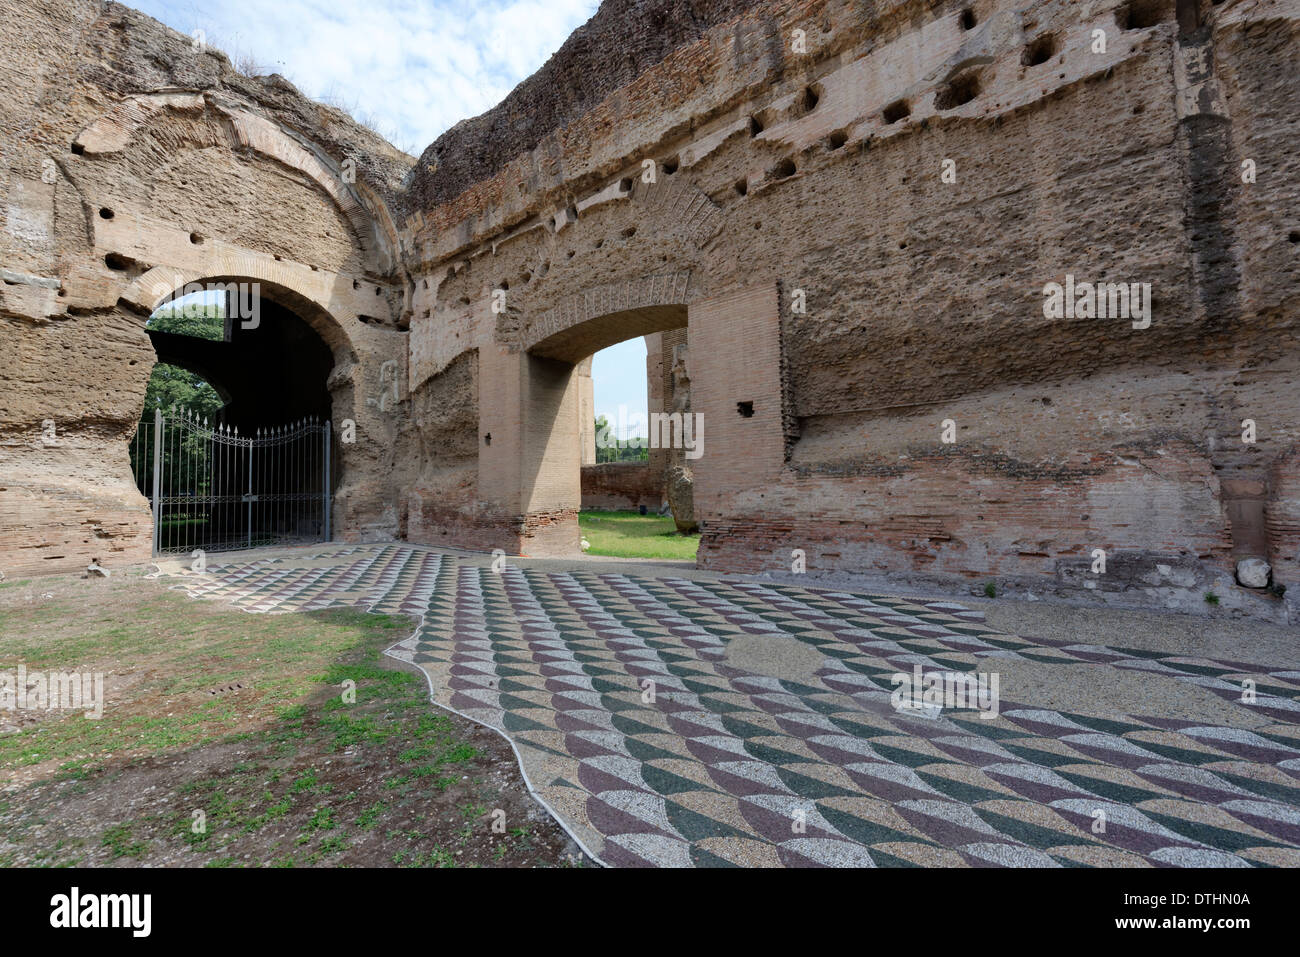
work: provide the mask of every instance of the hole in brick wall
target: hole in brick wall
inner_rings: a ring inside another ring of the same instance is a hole
[[[566,218],[567,222],[572,223],[577,222],[578,218],[578,211],[575,205],[571,205],[566,208]]]
[[[490,446],[491,444],[492,437],[490,433],[485,433],[484,439],[485,445]]]
[[[105,207],[106,208],[100,208],[99,215],[102,219],[109,220],[113,218],[115,214],[113,210]]]
[[[110,253],[105,256],[105,265],[110,269],[116,271],[124,271],[128,269],[129,265],[129,260],[125,257],[116,253]]]
[[[355,290],[359,289],[359,281],[354,279],[352,282],[352,288]]]
[[[376,297],[382,295],[382,288],[377,286],[375,290]]]
[[[943,110],[954,109],[972,101],[979,95],[981,88],[980,78],[977,72],[971,71],[954,78],[940,91],[935,100],[935,108]]]
[[[734,188],[737,194],[741,196],[747,195],[748,189],[748,183],[746,178],[742,178],[734,184]]]
[[[753,401],[739,401],[737,404],[737,412],[742,417],[748,418],[753,416],[754,412]]]
[[[679,157],[673,157],[663,162],[663,169],[666,175],[672,175],[676,173],[679,167]]]
[[[848,139],[848,132],[841,130],[830,133],[827,139],[827,148],[830,150],[836,150],[844,146]]]
[[[1130,2],[1117,9],[1115,15],[1116,24],[1123,30],[1144,29],[1155,26],[1173,15],[1173,0],[1130,0]]]
[[[84,155],[84,146],[79,143],[72,143],[71,146],[71,152],[76,155]]]
[[[631,238],[636,235],[637,229],[634,225],[623,230],[621,234],[624,238]]]
[[[189,236],[189,241],[193,244],[198,245],[203,243],[203,237],[199,234],[192,232]]]
[[[966,8],[961,13],[959,19],[960,26],[964,30],[969,30],[974,28],[977,22],[976,15],[972,9]]]
[[[1289,233],[1288,239],[1291,244],[1300,243],[1300,231],[1293,231]]]
[[[282,260],[282,256],[278,254],[274,254],[273,258],[277,262],[281,262]]]
[[[1045,63],[1053,57],[1057,51],[1057,42],[1055,36],[1047,34],[1036,39],[1026,46],[1022,60],[1024,66],[1036,66]]]
[[[886,124],[892,124],[904,119],[910,115],[910,106],[906,100],[900,100],[886,106],[883,111],[883,119]]]
[[[749,128],[751,136],[756,136],[764,131],[764,124],[757,115],[751,115],[749,122]]]
[[[503,280],[499,283],[498,288],[503,291],[509,291],[509,284],[507,280]]]
[[[787,178],[794,175],[796,171],[796,165],[793,158],[787,157],[779,162],[772,169],[769,175],[770,179],[780,179]]]
[[[422,288],[426,290],[429,288],[429,283],[427,278],[422,281]]]
[[[575,255],[575,250],[568,250],[566,253],[566,259],[572,259]]]
[[[810,112],[816,108],[820,99],[820,94],[816,88],[810,86],[805,89],[802,100],[802,111],[806,113]]]
[[[626,194],[632,191],[634,183],[633,179],[629,178],[623,178],[619,184],[619,191]]]

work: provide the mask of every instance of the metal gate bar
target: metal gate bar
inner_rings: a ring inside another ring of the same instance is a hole
[[[165,413],[158,408],[151,423],[142,419],[130,448],[133,471],[140,491],[150,498],[153,516],[153,554],[158,555],[328,541],[331,535],[330,422],[307,419],[241,436],[238,427],[201,420],[183,409]]]

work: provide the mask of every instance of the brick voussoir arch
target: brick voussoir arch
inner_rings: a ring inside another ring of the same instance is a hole
[[[511,345],[539,356],[576,362],[605,348],[627,339],[684,325],[684,313],[689,300],[691,271],[685,269],[651,274],[589,288],[567,297],[557,306],[520,325]]]
[[[164,120],[170,115],[214,115],[220,119],[221,134],[214,138],[211,125],[191,124],[180,126],[171,138],[180,140],[174,145],[215,146],[214,139],[223,139],[229,148],[250,150],[304,174],[324,190],[351,224],[363,249],[375,257],[377,267],[386,273],[397,267],[398,234],[390,212],[382,199],[360,181],[348,182],[341,167],[317,145],[274,122],[212,92],[175,92],[129,96],[83,129],[74,140],[74,146],[86,157],[107,156],[127,150],[143,128]]]
[[[244,282],[259,283],[259,293],[292,310],[308,323],[330,348],[337,361],[356,362],[357,344],[348,327],[339,317],[347,314],[342,298],[351,292],[349,283],[346,293],[336,287],[342,280],[334,274],[322,272],[307,273],[291,264],[276,262],[263,256],[217,251],[212,254],[203,268],[185,269],[162,265],[153,267],[132,281],[122,293],[118,300],[136,312],[151,313],[165,302],[185,292],[187,287]]]

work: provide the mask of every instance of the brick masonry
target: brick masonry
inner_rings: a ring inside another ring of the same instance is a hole
[[[122,447],[138,415],[151,357],[142,319],[159,276],[264,276],[331,348],[334,420],[354,419],[359,441],[342,452],[334,524],[344,539],[395,538],[553,554],[577,548],[584,391],[579,365],[595,351],[634,334],[658,338],[659,400],[667,404],[667,338],[686,326],[693,409],[705,416],[706,455],[696,463],[702,563],[723,570],[786,570],[799,549],[811,575],[867,575],[967,589],[987,580],[1037,595],[1200,609],[1211,590],[1231,612],[1294,619],[1300,567],[1300,353],[1300,135],[1300,0],[1212,3],[1207,0],[880,0],[768,0],[705,3],[688,19],[674,0],[612,0],[503,105],[446,133],[416,161],[274,79],[250,80],[157,23],[115,4],[52,0],[39,9],[5,0],[0,35],[15,58],[0,103],[0,333],[0,571],[67,570],[101,549],[139,560],[149,517],[126,472]],[[1067,280],[1151,283],[1152,323],[1045,317],[1043,289]],[[1235,586],[1233,562],[1249,554],[1268,559],[1287,598]],[[57,453],[37,441],[43,419],[55,418],[69,440]],[[1112,558],[1106,578],[1079,571],[1097,548]]]

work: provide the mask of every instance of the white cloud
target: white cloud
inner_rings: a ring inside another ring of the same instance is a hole
[[[200,28],[210,42],[236,59],[251,58],[269,71],[283,74],[309,97],[335,97],[401,147],[417,153],[459,120],[482,113],[503,99],[515,85],[540,67],[574,30],[594,13],[599,0],[488,0],[481,2],[401,0],[340,4],[335,0],[135,0],[135,7],[187,35]]]

